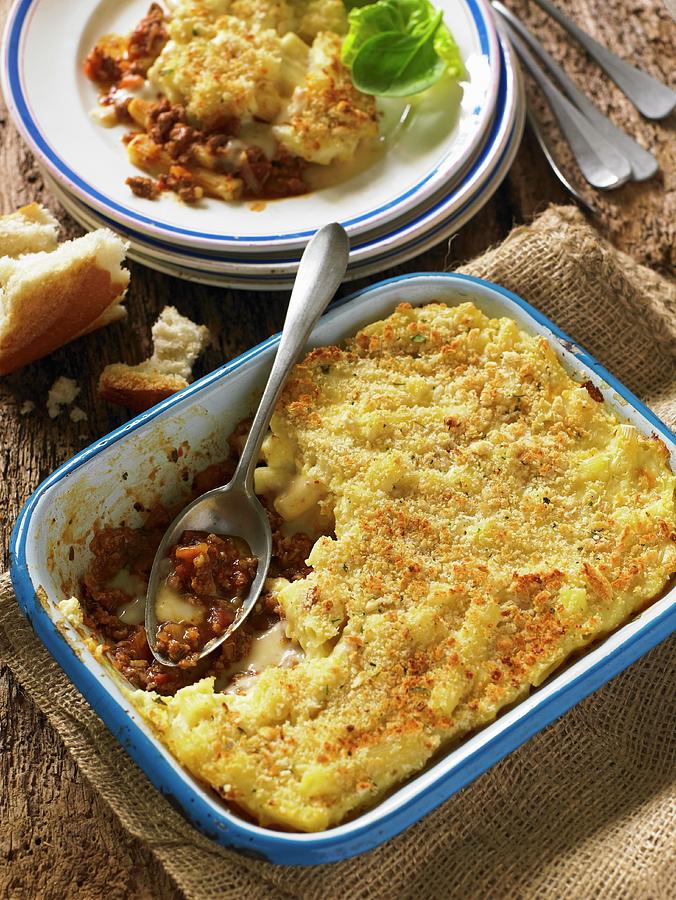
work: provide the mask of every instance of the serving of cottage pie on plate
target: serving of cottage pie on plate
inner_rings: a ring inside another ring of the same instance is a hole
[[[147,0],[58,3],[54,0],[20,0],[8,25],[3,82],[14,118],[42,164],[66,191],[121,225],[142,231],[151,237],[210,250],[285,251],[302,247],[305,238],[328,220],[341,220],[353,236],[382,228],[433,197],[473,159],[486,138],[495,109],[500,75],[499,41],[484,0],[384,0],[371,4],[286,0],[282,3],[214,0],[149,4]],[[383,69],[382,60],[393,58],[374,47],[384,36],[405,51],[396,73]]]
[[[205,195],[231,201],[243,198],[280,198],[309,192],[312,182],[309,166],[334,167],[337,162],[354,163],[358,149],[367,157],[378,150],[379,126],[374,97],[355,89],[349,68],[341,60],[341,50],[347,26],[347,11],[342,0],[309,3],[229,2],[196,3],[188,1],[172,4],[169,15],[155,2],[130,35],[104,35],[90,51],[84,65],[85,73],[100,89],[100,103],[94,114],[103,125],[129,124],[136,128],[124,136],[130,161],[149,175],[128,177],[127,183],[136,196],[153,199],[163,190],[173,190],[184,202],[195,203]]]

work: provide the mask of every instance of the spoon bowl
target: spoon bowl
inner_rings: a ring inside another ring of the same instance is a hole
[[[253,492],[248,492],[245,486],[231,482],[223,488],[216,488],[197,498],[178,515],[165,534],[156,555],[148,585],[148,596],[154,599],[146,604],[146,630],[151,648],[155,657],[165,665],[177,665],[157,649],[155,640],[158,626],[155,601],[161,583],[170,572],[169,549],[180,541],[181,535],[186,531],[198,531],[228,536],[235,536],[247,543],[252,555],[258,559],[257,571],[248,593],[242,604],[236,611],[235,619],[222,635],[213,638],[205,644],[200,653],[200,659],[210,653],[235,631],[253,609],[260,596],[268,572],[272,551],[272,537],[270,523],[265,509]]]
[[[253,491],[253,475],[274,408],[289,374],[306,344],[312,330],[336,291],[346,271],[349,254],[349,240],[341,225],[331,224],[320,229],[309,242],[302,256],[290,300],[279,345],[269,377],[234,474],[230,482],[197,498],[178,514],[163,537],[154,559],[146,595],[145,624],[148,643],[155,658],[164,665],[175,666],[177,662],[166,657],[157,647],[157,618],[156,601],[161,583],[172,570],[168,553],[186,530],[242,539],[258,562],[253,582],[235,613],[235,618],[224,632],[207,641],[199,652],[198,660],[215,650],[242,624],[254,608],[263,588],[272,557],[272,533],[267,513]]]

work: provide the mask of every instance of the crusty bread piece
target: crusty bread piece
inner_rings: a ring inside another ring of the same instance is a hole
[[[47,209],[36,203],[32,203],[8,215],[0,216],[0,256],[6,256],[15,258],[23,254],[44,251],[48,252],[57,248],[59,223]]]
[[[5,374],[41,357],[76,338],[127,314],[120,304],[129,282],[129,272],[121,267],[127,245],[108,229],[100,229],[79,238],[62,243],[50,252],[27,253],[15,259],[7,256],[0,257],[0,375]]]
[[[153,356],[136,366],[119,363],[106,366],[100,377],[98,388],[99,394],[107,401],[125,406],[135,412],[141,412],[187,386],[192,377],[192,365],[209,341],[210,335],[207,327],[197,325],[182,315],[173,307],[165,307],[152,328]]]

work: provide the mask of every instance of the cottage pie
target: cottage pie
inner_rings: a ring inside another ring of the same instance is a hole
[[[275,531],[275,562],[257,616],[224,645],[206,673],[179,667],[165,670],[148,660],[143,626],[120,623],[131,597],[122,591],[107,600],[101,579],[86,577],[82,602],[85,619],[104,638],[101,650],[132,681],[128,696],[182,765],[262,825],[309,831],[323,830],[370,806],[431,760],[526,695],[571,655],[616,628],[662,593],[676,569],[675,479],[664,443],[617,418],[593,383],[572,380],[545,339],[527,334],[510,318],[489,318],[469,302],[452,308],[437,302],[417,309],[403,303],[387,319],[368,326],[340,347],[315,348],[295,369],[276,410],[256,475],[256,488],[268,506]],[[138,547],[115,558],[142,573],[144,541],[156,523],[125,538]],[[196,480],[195,492],[226,476],[234,460]],[[82,615],[76,601],[65,601],[65,611]],[[245,426],[233,439],[233,460]]]

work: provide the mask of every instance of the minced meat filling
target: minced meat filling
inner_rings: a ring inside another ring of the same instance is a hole
[[[147,584],[155,554],[166,529],[179,509],[169,509],[159,506],[147,512],[143,527],[135,529],[125,526],[103,528],[95,534],[89,546],[94,558],[82,581],[82,603],[85,624],[99,637],[113,665],[134,687],[167,695],[208,675],[220,676],[247,654],[254,636],[264,631],[280,618],[276,600],[264,592],[247,620],[211,655],[196,665],[165,666],[155,660],[149,648],[144,624],[128,624],[119,615],[134,598],[128,591],[114,583],[123,572]],[[241,556],[241,549],[231,545],[222,537],[191,532],[183,535],[184,546],[206,544],[207,572],[195,573],[194,560],[175,560],[184,564],[174,572],[184,590],[190,589],[198,599],[213,598],[212,590],[216,589],[216,600],[205,617],[211,638],[222,632],[228,624],[229,611],[221,599],[233,590],[244,596],[255,573],[256,560]],[[273,555],[269,576],[292,580],[305,577],[310,570],[305,563],[314,541],[306,534],[283,536],[280,530],[282,519],[272,511],[268,511],[273,537]],[[234,451],[228,459],[210,466],[195,476],[192,493],[194,497],[227,482],[234,471],[237,455]],[[170,658],[182,659],[206,643],[202,633],[192,647],[183,647],[196,637],[191,633],[186,638],[184,624],[178,624],[183,635],[165,627],[166,641],[177,640],[180,646]],[[234,447],[240,432],[238,428],[231,441]]]
[[[257,570],[257,559],[250,555],[250,549],[244,542],[236,538],[197,531],[185,531],[179,542],[171,548],[168,556],[173,567],[160,589],[165,595],[179,597],[194,608],[197,621],[190,622],[167,620],[159,625],[156,636],[157,648],[166,657],[184,667],[195,666],[202,650],[209,641],[223,634],[234,621],[242,601],[248,595]]]

